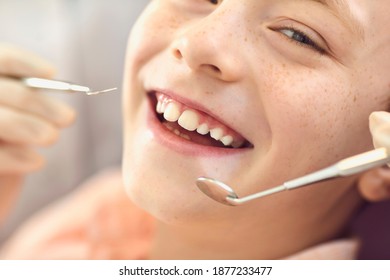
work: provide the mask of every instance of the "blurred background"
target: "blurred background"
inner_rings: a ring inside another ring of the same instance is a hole
[[[59,69],[56,78],[88,86],[96,90],[114,87],[120,88],[116,93],[91,97],[76,95],[71,96],[59,93],[55,96],[71,105],[78,113],[78,118],[73,126],[64,130],[58,143],[53,146],[40,151],[48,161],[44,169],[27,177],[20,197],[5,225],[0,231],[0,243],[8,237],[18,225],[37,210],[72,190],[91,175],[105,168],[115,166],[120,167],[122,146],[121,93],[125,51],[128,34],[135,20],[149,1],[145,0],[26,0],[0,0],[0,43],[8,43],[32,51],[52,62]]]
[[[127,37],[134,22],[144,7],[148,4],[148,0],[4,0],[0,0],[0,43],[9,43],[36,53],[47,59],[57,66],[58,71],[57,78],[85,85],[97,90],[114,87],[120,88],[116,93],[91,97],[75,95],[56,94],[56,97],[65,101],[77,110],[78,118],[73,126],[64,130],[58,143],[51,147],[41,150],[47,161],[46,168],[27,177],[20,197],[5,225],[0,230],[0,243],[8,237],[19,224],[39,209],[69,192],[93,174],[108,167],[120,167],[122,146],[121,93],[123,68]],[[367,204],[364,210],[359,213],[351,226],[353,234],[360,236],[364,241],[360,249],[359,259],[390,259],[390,224],[386,215],[390,210],[390,202],[375,204]]]

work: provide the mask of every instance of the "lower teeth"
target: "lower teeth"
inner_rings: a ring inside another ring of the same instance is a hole
[[[182,134],[179,135],[179,136],[187,140],[191,141],[191,139],[188,135]]]
[[[169,123],[164,122],[163,124],[167,129],[171,131],[178,136],[179,136],[187,140],[191,141],[191,140],[190,136],[187,135],[182,133],[178,130],[173,128]]]

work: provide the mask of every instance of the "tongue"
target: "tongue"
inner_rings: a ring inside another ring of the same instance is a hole
[[[172,129],[173,127],[173,131],[167,128],[169,130],[173,133],[174,130],[177,130],[182,134],[186,135],[190,137],[190,141],[200,145],[218,147],[226,148],[227,147],[223,145],[223,143],[212,138],[211,138],[209,134],[205,135],[201,135],[195,131],[192,132],[185,129],[180,126],[177,122],[173,123],[165,121],[163,123],[166,128],[168,124]]]

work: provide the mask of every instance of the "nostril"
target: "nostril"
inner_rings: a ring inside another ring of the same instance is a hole
[[[173,52],[174,57],[178,59],[182,59],[183,57],[183,56],[180,50],[178,49],[174,49]]]
[[[222,76],[222,72],[220,68],[217,66],[213,64],[202,64],[201,66],[200,64],[200,69],[204,69],[201,71],[204,71],[208,73],[208,74],[216,77],[220,77]]]
[[[214,72],[218,74],[221,74],[221,71],[217,66],[213,65],[208,65],[209,68]]]

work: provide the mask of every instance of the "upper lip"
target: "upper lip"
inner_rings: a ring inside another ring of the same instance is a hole
[[[219,122],[227,127],[228,127],[244,138],[251,146],[252,144],[253,143],[249,141],[247,137],[240,132],[238,128],[233,126],[229,125],[227,121],[223,120],[220,116],[216,115],[211,109],[207,108],[198,102],[185,97],[173,91],[165,89],[159,88],[152,88],[147,90],[147,93],[150,94],[158,92],[170,97],[174,100],[183,104],[189,107],[202,112],[210,116]]]

